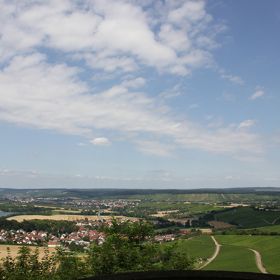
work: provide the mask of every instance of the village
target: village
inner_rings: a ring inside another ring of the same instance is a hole
[[[88,229],[81,227],[77,230],[69,234],[65,233],[56,235],[48,233],[44,231],[40,231],[34,230],[30,232],[27,232],[21,229],[17,230],[0,230],[0,243],[5,244],[28,245],[42,246],[43,245],[52,248],[61,247],[59,246],[69,247],[70,244],[74,244],[78,246],[84,247],[88,247],[91,243],[102,244],[105,240],[105,233],[95,230]]]
[[[86,249],[93,243],[99,245],[103,244],[106,238],[106,233],[101,230],[105,227],[110,228],[112,225],[112,221],[100,220],[96,221],[84,220],[76,221],[75,225],[77,230],[69,233],[51,232],[39,230],[26,231],[22,229],[14,229],[6,230],[0,228],[0,244],[21,245],[46,246],[50,248],[64,247]],[[194,230],[189,229],[182,229],[176,233],[159,233],[151,238],[156,242],[169,242],[179,238],[183,238],[194,234]],[[195,234],[211,234],[210,229],[200,229],[195,232]],[[120,219],[120,223],[125,222]]]
[[[132,199],[134,200],[126,199],[84,199],[72,197],[32,197],[34,196],[27,197],[23,197],[7,195],[2,198],[9,202],[18,203],[22,205],[30,203],[34,205],[38,204],[41,205],[45,205],[51,207],[59,205],[64,207],[66,206],[65,210],[70,208],[75,209],[89,209],[89,207],[92,209],[112,209],[117,208],[134,207],[139,204],[140,200]]]

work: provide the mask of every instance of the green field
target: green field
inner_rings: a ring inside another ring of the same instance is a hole
[[[258,230],[261,232],[268,233],[275,233],[280,234],[280,225],[274,225],[272,226],[268,226],[256,228]]]
[[[213,255],[215,248],[214,242],[212,240],[210,236],[203,236],[203,235],[184,240],[180,240],[178,241],[180,250],[188,252],[188,254],[192,257],[197,258],[201,258],[205,260]]]
[[[176,241],[175,241],[178,245],[178,251],[187,252],[190,258],[195,258],[197,262],[196,267],[202,266],[201,265],[201,263],[207,260],[207,258],[211,257],[214,253],[215,247],[214,243],[210,236],[202,235],[198,236],[197,236],[187,239],[183,239]],[[166,246],[170,243],[163,243],[162,246]]]
[[[236,225],[243,228],[252,228],[259,227],[268,226],[276,224],[280,224],[280,212],[272,211],[259,211],[249,207],[241,207],[239,208],[235,208],[231,210],[215,214],[215,220],[221,221]]]
[[[222,245],[222,250],[225,246],[234,248],[233,247],[245,249],[250,248],[254,249],[260,252],[264,266],[269,273],[280,274],[280,236],[254,236],[232,235],[220,235],[216,237],[217,241]],[[238,259],[244,259],[244,255],[240,250],[240,255],[235,257]],[[211,263],[207,269],[210,268]],[[220,257],[218,255],[217,259]],[[215,260],[213,263],[214,264]],[[241,266],[239,269],[240,270]]]
[[[236,246],[235,246],[226,245],[222,246],[219,254],[214,261],[204,268],[204,270],[214,270],[231,271],[254,272],[259,272],[259,271],[256,265],[255,260],[254,253],[245,248]]]

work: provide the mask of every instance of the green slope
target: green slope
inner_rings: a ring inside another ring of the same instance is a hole
[[[235,246],[226,245],[222,246],[219,254],[214,261],[204,268],[204,270],[217,270],[230,271],[253,272],[259,272],[259,271],[256,265],[255,260],[254,253],[245,248],[236,246]]]
[[[179,246],[180,250],[188,252],[188,253],[191,257],[200,258],[204,259],[205,260],[213,255],[215,248],[214,242],[212,240],[210,236],[199,236],[186,240],[179,240]]]
[[[235,247],[251,248],[256,250],[260,252],[262,259],[264,265],[267,271],[274,274],[280,274],[280,236],[260,236],[226,235],[219,235],[221,236],[216,236],[216,238],[220,244],[227,246],[231,245],[231,247],[237,246]]]
[[[275,225],[271,226],[268,226],[255,228],[258,230],[264,233],[275,233],[280,234],[280,225]]]
[[[268,226],[276,224],[280,224],[280,212],[274,211],[264,211],[254,210],[253,208],[247,207],[239,207],[241,208],[236,208],[228,211],[215,214],[215,218],[216,220],[226,222],[232,224],[237,225],[243,228],[250,228]]]

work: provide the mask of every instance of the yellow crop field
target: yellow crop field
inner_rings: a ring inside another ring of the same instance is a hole
[[[19,249],[20,249],[21,246],[15,245],[0,245],[0,260],[8,255],[7,250],[8,246],[10,249],[10,254],[12,257],[16,257]],[[46,247],[40,247],[30,246],[28,247],[32,250],[36,250],[34,249],[37,248],[39,249],[39,256],[41,259],[44,255],[44,249],[45,251]],[[56,249],[54,248],[47,248],[50,253],[54,253]]]
[[[6,219],[11,220],[15,220],[19,222],[21,222],[25,220],[36,220],[34,219],[41,220],[54,220],[59,221],[63,220],[68,221],[75,221],[88,219],[89,220],[94,221],[103,219],[104,220],[111,220],[114,218],[118,220],[119,219],[124,221],[128,220],[133,221],[137,221],[138,219],[137,218],[121,216],[113,216],[115,217],[110,216],[106,216],[88,215],[84,215],[59,214],[55,215],[51,215],[49,216],[43,215],[21,215],[13,216]]]

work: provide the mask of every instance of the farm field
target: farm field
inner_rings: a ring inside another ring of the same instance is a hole
[[[21,246],[13,245],[0,245],[0,260],[8,255],[7,250],[7,248],[10,248],[10,253],[11,257],[16,257],[19,249],[21,248]],[[54,248],[40,247],[30,246],[28,247],[32,249],[30,250],[35,250],[35,248],[38,248],[39,250],[39,255],[41,259],[44,255],[44,250],[47,248],[50,253],[53,253],[57,250]]]
[[[215,245],[210,236],[206,235],[202,235],[185,240],[178,240],[179,244],[180,250],[187,251],[191,257],[200,257],[204,259],[208,258],[208,257],[212,256],[213,253],[215,249]]]
[[[280,233],[280,225],[275,225],[271,226],[261,227],[255,228],[258,230],[262,232],[273,233]]]
[[[200,235],[202,236],[198,236],[185,240],[179,240],[178,243],[180,249],[178,250],[182,251],[187,252],[190,256],[195,258],[202,259],[202,261],[206,261],[205,260],[213,255],[215,248],[214,242],[212,240],[210,236],[206,235]]]
[[[112,220],[113,216],[103,216],[100,217],[96,215],[83,215],[60,214],[56,215],[20,215],[9,217],[8,220],[15,220],[19,222],[21,222],[25,220],[36,220],[34,219],[41,220],[54,220],[59,221],[63,220],[70,221],[74,221],[86,219],[94,221],[102,219],[107,220]],[[138,220],[137,218],[121,216],[114,216],[117,219],[129,220],[134,221]]]
[[[251,228],[267,226],[275,225],[280,223],[280,212],[272,211],[259,211],[249,207],[241,207],[239,208],[231,209],[231,210],[224,212],[222,212],[215,214],[215,220],[220,221],[222,221],[230,224],[237,225],[240,227],[245,228]]]
[[[239,248],[251,248],[257,250],[261,255],[263,264],[267,271],[274,274],[280,274],[280,236],[254,236],[232,235],[219,235],[215,236],[218,242],[222,245],[222,250],[226,246],[234,247]],[[243,259],[244,255],[243,254],[239,256],[239,259]],[[211,263],[208,267],[210,268]],[[219,255],[217,258],[218,259]]]
[[[223,245],[220,250],[220,252],[213,262],[206,266],[203,270],[214,270],[231,271],[254,272],[259,272],[255,262],[255,258],[254,253],[246,248],[242,247],[226,245]]]

